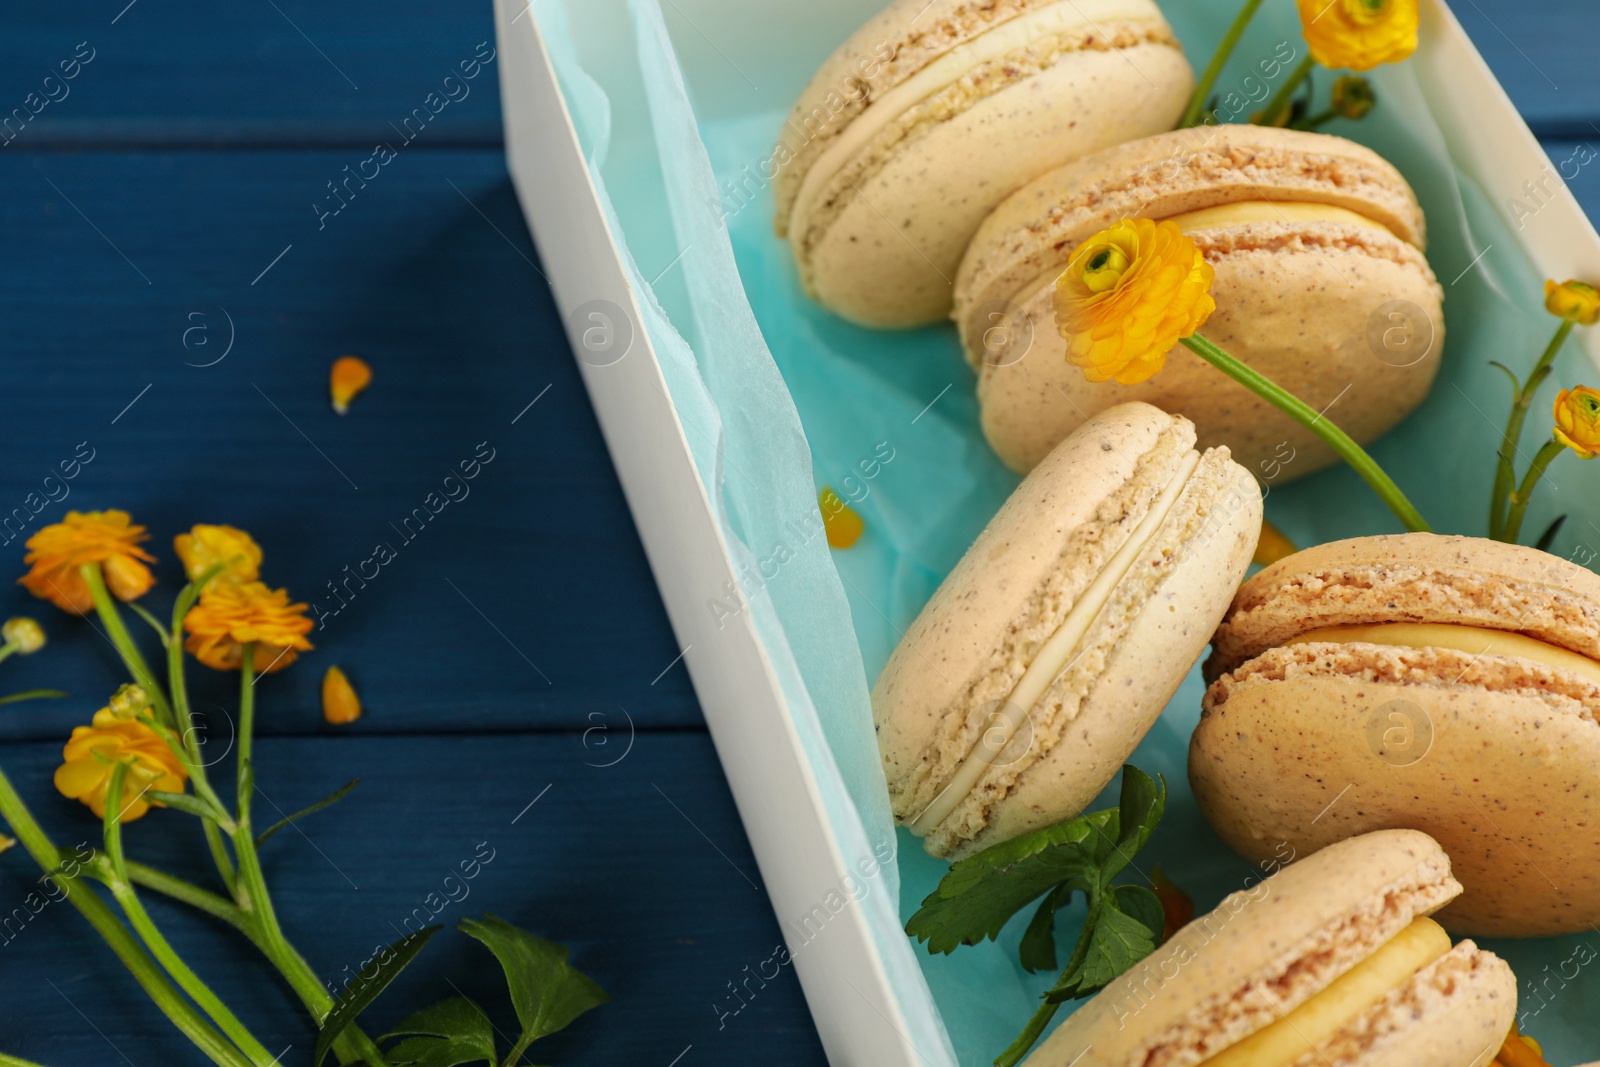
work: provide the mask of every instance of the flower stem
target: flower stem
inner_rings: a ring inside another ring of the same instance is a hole
[[[1521,527],[1534,489],[1552,461],[1565,450],[1566,446],[1552,437],[1538,452],[1518,489],[1510,497],[1508,514],[1500,540],[1513,544],[1518,542]]]
[[[0,814],[40,868],[61,888],[69,903],[92,925],[160,1010],[201,1052],[221,1067],[252,1067],[251,1062],[187,1001],[102,900],[75,878],[57,872],[63,867],[60,853],[35,821],[6,775],[0,770]]]
[[[1358,473],[1411,532],[1431,532],[1429,525],[1394,482],[1359,444],[1305,403],[1200,335],[1196,334],[1181,341],[1187,347],[1209,363],[1275,406],[1313,432]]]
[[[244,915],[231,901],[182,879],[159,870],[133,861],[127,861],[125,865],[129,879],[134,885],[141,886],[193,907],[225,922],[250,937],[251,931]]]
[[[1287,112],[1294,93],[1310,74],[1315,66],[1314,61],[1309,54],[1292,72],[1260,112],[1261,117],[1266,125],[1280,125],[1274,120],[1282,113]]]
[[[210,988],[192,970],[171,946],[144,908],[130,881],[122,846],[122,820],[123,794],[128,763],[118,762],[112,768],[107,792],[103,827],[105,848],[110,870],[109,888],[133,929],[159,964],[237,1047],[258,1067],[272,1067],[276,1060]]]
[[[182,590],[174,606],[170,639],[167,643],[168,673],[172,694],[173,710],[184,748],[188,755],[188,769],[196,792],[206,796],[221,807],[221,802],[210,785],[187,694],[181,634],[182,619],[198,595],[199,585],[192,583]],[[230,895],[235,892],[236,872],[219,827],[211,820],[203,820],[202,826],[214,863]]]
[[[83,563],[79,569],[90,589],[96,611],[107,632],[108,637],[136,682],[145,689],[161,721],[170,726],[175,721],[165,694],[125,626],[106,585],[101,565],[97,563]]]
[[[0,1067],[42,1067],[42,1065],[10,1055],[0,1053]]]
[[[254,671],[255,643],[245,643],[242,651],[239,729],[237,741],[238,776],[237,827],[232,840],[239,861],[236,900],[256,928],[255,942],[301,998],[320,1027],[335,1002],[297,951],[289,944],[279,924],[270,899],[255,844],[251,813],[253,786],[252,766],[255,676]],[[387,1062],[371,1039],[352,1025],[334,1043],[341,1057],[362,1058],[373,1067],[388,1067]]]
[[[1245,4],[1218,46],[1199,81],[1177,128],[1182,129],[1198,125],[1205,103],[1227,62],[1263,1],[1259,0],[1246,0]]]
[[[1046,1000],[1036,1010],[1027,1022],[1023,1031],[994,1061],[995,1067],[1015,1067],[1038,1040],[1059,1009],[1060,1003]],[[1099,919],[1102,896],[1096,895],[1091,902],[1072,955],[1062,972],[1062,979],[1080,966],[1087,953],[1093,930]]]
[[[1553,367],[1553,361],[1575,326],[1572,320],[1564,320],[1525,381],[1515,394],[1499,453],[1509,461],[1517,455],[1522,429],[1536,391],[1550,374]],[[1490,538],[1515,542],[1515,533],[1505,538],[1506,516],[1515,473],[1509,463],[1500,465],[1497,471],[1491,497]]]
[[[1314,131],[1324,125],[1338,117],[1339,113],[1332,109],[1328,109],[1316,115],[1298,121],[1292,124],[1291,128],[1306,131]]]

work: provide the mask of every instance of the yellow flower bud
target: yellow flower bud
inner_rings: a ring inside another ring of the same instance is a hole
[[[836,549],[850,549],[864,533],[864,520],[844,502],[833,489],[824,486],[819,495],[819,505],[823,518],[827,540],[830,546]]]
[[[1360,120],[1372,111],[1377,102],[1376,93],[1368,79],[1358,75],[1342,75],[1335,80],[1331,95],[1331,108],[1337,114],[1350,120]]]
[[[1580,458],[1591,459],[1600,454],[1600,391],[1584,386],[1561,391],[1554,402],[1553,411],[1556,422],[1554,433],[1555,439],[1575,452]]]
[[[1058,330],[1068,342],[1067,358],[1093,383],[1113,379],[1124,385],[1146,381],[1163,368],[1168,351],[1179,341],[1194,334],[1216,308],[1209,291],[1215,274],[1195,245],[1174,222],[1126,218],[1080,244],[1055,284],[1053,304]]]
[[[322,702],[324,718],[330,724],[341,725],[356,721],[362,715],[362,707],[358,697],[343,671],[338,666],[330,666],[326,671],[322,684]]]
[[[17,653],[24,655],[30,655],[45,646],[46,637],[38,621],[28,617],[18,616],[7,620],[0,627],[0,635],[6,645],[14,646]]]
[[[1325,68],[1365,71],[1382,64],[1399,62],[1409,57],[1418,47],[1419,0],[1296,0],[1305,36],[1313,59]]]
[[[1588,284],[1572,279],[1559,284],[1552,280],[1547,280],[1545,284],[1546,309],[1553,315],[1581,325],[1594,325],[1600,318],[1600,291]]]
[[[148,695],[142,687],[136,684],[129,683],[123,685],[112,695],[107,708],[112,718],[119,720],[128,720],[135,719],[149,708],[150,702]]]
[[[188,532],[174,537],[174,547],[184,566],[190,582],[197,581],[209,570],[220,563],[223,567],[217,577],[240,582],[250,582],[258,579],[263,552],[246,531],[227,525],[197,524]]]
[[[372,374],[370,366],[357,356],[345,355],[334,362],[330,374],[330,392],[333,409],[339,414],[345,414],[351,401],[370,384]]]

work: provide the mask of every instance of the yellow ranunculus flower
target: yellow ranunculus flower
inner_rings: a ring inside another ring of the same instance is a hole
[[[233,670],[241,667],[244,643],[255,644],[254,669],[259,673],[270,673],[288,666],[297,658],[297,652],[310,650],[313,646],[304,636],[314,627],[306,603],[291,603],[286,589],[273,590],[259,582],[211,582],[184,619],[184,627],[190,634],[184,646],[202,663],[217,670]]]
[[[1216,308],[1209,291],[1215,274],[1195,245],[1174,222],[1126,218],[1080,244],[1055,284],[1053,303],[1058,330],[1068,343],[1067,357],[1092,383],[1113,379],[1124,385],[1146,381],[1163,368],[1168,351],[1179,341],[1194,334]]]
[[[1546,309],[1552,314],[1580,325],[1592,325],[1600,320],[1600,291],[1588,284],[1573,279],[1557,284],[1553,279],[1545,282]]]
[[[32,568],[20,581],[34,596],[48,600],[65,611],[84,615],[94,609],[91,592],[79,569],[82,564],[100,562],[109,592],[124,602],[135,600],[149,590],[155,581],[146,564],[156,561],[138,545],[149,538],[143,526],[133,525],[126,511],[110,510],[103,512],[68,512],[62,522],[42,528],[25,543],[29,551],[23,561]]]
[[[1584,386],[1560,392],[1552,406],[1556,423],[1554,438],[1584,459],[1591,459],[1600,454],[1600,391]]]
[[[218,564],[224,565],[217,578],[245,582],[257,580],[263,552],[247,532],[228,525],[195,524],[189,532],[174,537],[174,546],[190,581],[196,581],[208,570]]]
[[[122,822],[141,818],[153,803],[142,798],[148,790],[172,793],[184,791],[188,770],[161,737],[146,723],[118,718],[108,707],[97,712],[90,726],[77,726],[63,749],[64,762],[55,772],[54,785],[64,796],[81,801],[103,819],[113,765],[120,762],[130,765],[124,783]]]
[[[1366,71],[1382,64],[1399,62],[1409,57],[1418,47],[1419,0],[1296,0],[1307,42],[1313,59],[1325,68]]]

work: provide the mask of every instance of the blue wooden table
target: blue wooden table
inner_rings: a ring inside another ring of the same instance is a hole
[[[27,533],[73,509],[127,508],[157,535],[163,605],[179,583],[169,537],[197,520],[245,526],[265,547],[267,577],[320,607],[315,654],[263,683],[258,777],[267,809],[295,810],[355,776],[363,783],[341,806],[275,838],[265,858],[287,929],[322,975],[338,981],[431,901],[457,861],[490,855],[466,900],[446,903],[432,922],[491,911],[564,942],[615,1000],[535,1051],[538,1062],[599,1065],[820,1064],[823,1058],[793,974],[786,971],[727,1016],[728,991],[781,940],[504,170],[489,5],[390,0],[263,0],[225,5],[68,0],[8,10],[0,48],[0,198],[6,241],[0,405],[7,460],[0,468],[0,518],[23,507]],[[70,910],[53,906],[0,934],[0,1050],[57,1066],[200,1064]],[[1600,141],[1600,80],[1592,0],[1460,0],[1457,11],[1558,164]],[[40,616],[53,642],[45,655],[8,661],[1,691],[60,685],[72,700],[3,709],[0,758],[60,844],[97,839],[95,820],[48,785],[64,739],[121,680],[117,660],[95,630],[4,584],[0,612]],[[226,932],[157,904],[182,950],[268,1045],[303,1063],[313,1036],[289,993]],[[438,941],[367,1019],[376,1029],[458,987],[503,1014],[507,1007],[482,949],[457,936]],[[182,815],[164,811],[129,830],[137,855],[203,878],[203,847]],[[350,728],[323,725],[317,693],[322,668],[339,662],[362,692],[368,714]],[[327,366],[349,351],[373,364],[375,383],[342,420],[328,409]],[[492,455],[464,497],[398,531],[460,461]],[[225,748],[234,677],[202,672],[194,697]],[[24,900],[37,874],[19,848],[0,858],[0,919]],[[481,68],[436,116],[402,125],[464,60]],[[61,459],[93,457],[36,517],[25,503]],[[372,181],[344,186],[379,140],[403,145]],[[1600,210],[1600,164],[1566,170],[1591,215]],[[21,574],[21,518],[0,536],[0,573]],[[375,580],[346,583],[379,541],[399,546]]]

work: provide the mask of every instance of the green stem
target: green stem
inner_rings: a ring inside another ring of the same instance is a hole
[[[1279,114],[1287,111],[1294,93],[1310,74],[1315,66],[1314,61],[1309,54],[1294,70],[1274,94],[1260,113],[1263,123],[1269,125],[1279,125],[1274,120]]]
[[[335,1001],[285,937],[271,902],[255,845],[251,813],[253,786],[252,768],[254,707],[254,643],[245,643],[242,653],[239,727],[237,740],[238,768],[237,828],[233,837],[234,850],[238,857],[238,881],[236,894],[239,907],[256,927],[256,943],[304,1002],[320,1027]],[[334,1044],[342,1057],[365,1059],[372,1067],[388,1067],[387,1061],[369,1037],[352,1026]]]
[[[181,592],[174,606],[170,639],[167,644],[169,682],[172,692],[173,709],[184,748],[188,754],[189,772],[196,792],[214,801],[220,809],[222,804],[210,785],[187,694],[181,630],[182,619],[198,595],[199,585],[193,582]],[[219,874],[230,896],[236,891],[236,872],[219,827],[212,820],[203,820],[202,825],[208,847]]]
[[[96,610],[110,640],[136,682],[144,688],[161,721],[170,726],[175,720],[165,694],[128,631],[106,585],[100,563],[87,563],[80,566],[80,573],[88,584]]]
[[[1029,1019],[1022,1032],[994,1061],[995,1067],[1015,1067],[1038,1040],[1059,1009],[1061,1004],[1045,1000]],[[1073,953],[1057,981],[1057,987],[1065,977],[1080,966],[1087,953],[1093,930],[1099,919],[1103,896],[1097,894],[1090,904]]]
[[[133,929],[155,959],[230,1040],[258,1067],[271,1067],[277,1061],[210,988],[193,971],[171,946],[144,908],[130,881],[122,846],[122,815],[123,792],[128,764],[119,761],[112,768],[106,796],[103,823],[104,841],[111,874],[108,887]]]
[[[1411,532],[1430,532],[1429,525],[1392,480],[1362,447],[1336,426],[1302,401],[1200,335],[1183,339],[1183,344],[1209,363],[1275,406],[1312,431],[1359,474]]]
[[[1291,128],[1306,131],[1313,131],[1340,116],[1337,111],[1330,109],[1317,115],[1304,119],[1292,124]]]
[[[1509,511],[1501,540],[1513,544],[1517,543],[1523,521],[1534,489],[1551,462],[1566,449],[1565,445],[1553,438],[1541,448],[1535,457],[1521,484],[1509,501]]]
[[[1246,0],[1245,4],[1225,35],[1204,71],[1178,125],[1179,129],[1192,127],[1198,124],[1206,101],[1231,55],[1264,0]]]
[[[1551,372],[1554,359],[1576,325],[1572,320],[1564,320],[1525,381],[1515,395],[1499,453],[1509,461],[1517,455],[1524,423],[1535,393]],[[1515,541],[1515,536],[1503,537],[1514,475],[1514,468],[1502,463],[1497,470],[1491,499],[1490,536],[1495,539]]]
[[[144,887],[186,904],[227,923],[248,936],[252,934],[244,914],[229,900],[184,880],[140,863],[128,861],[126,865],[129,880],[135,885]]]
[[[205,1055],[220,1067],[253,1067],[249,1062],[178,990],[100,898],[74,878],[61,874],[50,874],[51,880],[62,889],[67,899],[105,941],[159,1009]],[[39,867],[47,873],[62,868],[61,855],[31,815],[6,775],[0,770],[0,814]]]
[[[12,642],[8,642],[0,646],[0,663],[18,651],[19,646]]]
[[[42,1067],[42,1065],[10,1055],[0,1053],[0,1067]]]

